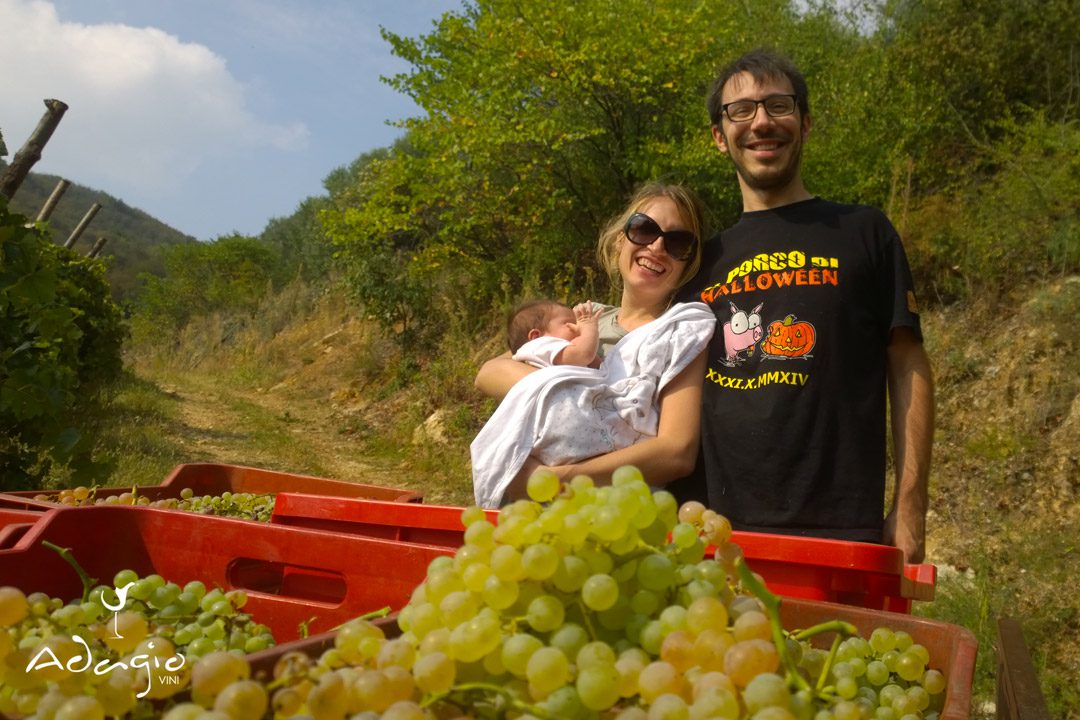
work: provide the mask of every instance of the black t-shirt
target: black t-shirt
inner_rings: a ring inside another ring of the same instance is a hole
[[[726,515],[737,529],[881,542],[884,510],[887,345],[891,329],[905,325],[920,333],[909,267],[898,235],[882,212],[869,207],[837,204],[816,198],[771,210],[744,213],[738,224],[708,242],[701,270],[679,299],[699,299],[712,307],[719,321],[710,348],[703,393],[702,450],[695,475],[671,486],[681,500],[705,491],[709,506]]]

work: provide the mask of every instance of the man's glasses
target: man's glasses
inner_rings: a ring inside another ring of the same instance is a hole
[[[694,252],[697,240],[694,234],[687,230],[673,230],[665,231],[650,217],[642,213],[635,213],[628,220],[625,226],[624,231],[630,242],[642,246],[649,246],[662,236],[664,240],[664,249],[673,258],[680,261],[687,261]]]
[[[789,116],[794,112],[796,105],[796,95],[776,94],[767,97],[761,100],[739,100],[721,105],[721,112],[726,114],[731,122],[743,122],[751,120],[756,114],[758,105],[762,105],[769,116],[775,118]]]

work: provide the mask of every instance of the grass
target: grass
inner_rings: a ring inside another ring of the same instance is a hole
[[[219,316],[202,318],[182,334],[166,353],[156,346],[137,346],[130,354],[132,368],[147,388],[170,388],[159,395],[161,419],[157,431],[173,439],[171,448],[180,462],[208,461],[258,466],[284,471],[401,487],[424,494],[428,501],[461,505],[471,501],[468,441],[479,427],[478,399],[470,386],[475,365],[463,350],[443,352],[406,362],[393,339],[377,332],[332,294],[282,325],[283,312],[268,298],[259,315],[240,321]],[[166,449],[116,443],[124,426],[140,422],[136,414],[120,412],[114,416],[118,426],[105,441],[111,452],[126,457],[116,465],[117,475],[127,476],[131,467],[155,464]],[[434,438],[416,432],[436,410],[441,417]],[[119,406],[141,402],[127,390],[118,397]],[[177,409],[168,428],[168,397],[176,398]],[[289,311],[296,306],[295,298],[286,293],[279,299]]]
[[[996,684],[996,622],[1002,615],[1020,619],[1052,717],[1080,718],[1080,598],[1071,590],[1080,574],[1075,493],[1079,417],[1075,417],[1080,383],[1080,355],[1071,327],[1080,309],[1080,280],[1070,279],[1033,288],[1026,303],[956,306],[927,315],[924,325],[938,383],[938,418],[931,485],[930,561],[940,568],[936,601],[916,604],[915,613],[972,629],[980,643],[973,693],[973,718],[992,718]],[[423,493],[427,502],[461,505],[471,502],[468,445],[494,406],[471,388],[478,361],[499,351],[461,334],[433,353],[402,362],[394,343],[338,304],[298,315],[277,334],[257,325],[208,352],[193,367],[187,347],[171,353],[173,357],[135,364],[112,401],[101,444],[115,469],[110,484],[157,484],[178,462],[229,462],[407,488]],[[443,439],[414,439],[417,428],[438,411]],[[992,316],[995,332],[972,330]],[[191,338],[223,335],[208,328]],[[348,463],[365,463],[359,472]]]
[[[1068,713],[1080,707],[1080,691],[1076,684],[1076,649],[1073,641],[1080,626],[1080,613],[1075,602],[1066,597],[1062,589],[1072,584],[1080,567],[1080,557],[1074,539],[1058,533],[1035,533],[1008,549],[1004,555],[981,553],[973,556],[971,567],[961,570],[946,565],[940,569],[933,603],[916,603],[915,614],[966,627],[974,633],[979,643],[973,687],[972,717],[992,719],[997,682],[997,620],[1005,616],[1020,620],[1052,717],[1069,717]]]
[[[174,466],[187,460],[187,454],[178,439],[182,432],[182,423],[179,418],[179,399],[161,389],[157,384],[126,371],[118,382],[106,407],[106,413],[99,420],[99,458],[109,474],[85,478],[73,477],[65,484],[134,485],[144,486],[159,484]]]
[[[298,420],[288,409],[270,408],[238,395],[227,392],[220,382],[214,381],[208,385],[200,385],[206,378],[193,375],[186,379],[195,386],[205,388],[208,394],[217,392],[220,403],[226,414],[243,419],[236,432],[225,434],[218,439],[235,453],[237,464],[244,464],[244,457],[271,457],[284,468],[303,468],[305,472],[315,475],[327,475],[327,469],[318,450],[305,442],[298,442],[296,434],[292,429]]]

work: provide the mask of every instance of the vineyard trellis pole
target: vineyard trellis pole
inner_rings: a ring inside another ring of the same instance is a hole
[[[107,241],[107,237],[99,236],[92,248],[87,254],[87,257],[92,258],[96,258],[104,247]]]
[[[42,151],[58,125],[68,107],[64,102],[54,99],[44,99],[46,111],[31,135],[13,158],[11,163],[0,178],[0,193],[10,200],[23,182],[34,164],[41,159]]]
[[[95,202],[91,206],[80,222],[72,232],[64,244],[64,248],[71,248],[82,234],[88,226],[102,206]]]
[[[59,201],[70,185],[69,181],[65,179],[60,179],[49,197],[43,205],[34,221],[39,222],[43,222],[48,220]]]

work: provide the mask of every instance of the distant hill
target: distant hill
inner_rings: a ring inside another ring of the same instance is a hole
[[[67,189],[48,221],[56,243],[64,243],[95,201],[102,206],[74,247],[81,252],[89,252],[99,236],[108,239],[101,256],[108,258],[109,265],[107,273],[116,300],[121,301],[131,298],[138,289],[138,275],[145,272],[160,275],[164,273],[162,249],[167,246],[197,241],[145,213],[106,193],[81,186],[73,182]],[[11,203],[12,209],[31,218],[36,216],[61,178],[55,175],[31,173],[22,184]],[[7,164],[0,160],[0,173]]]

